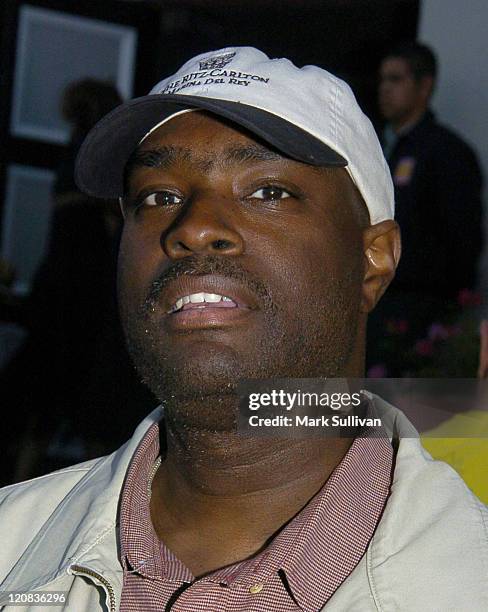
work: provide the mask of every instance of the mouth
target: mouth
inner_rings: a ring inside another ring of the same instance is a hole
[[[191,310],[195,310],[223,308],[239,308],[238,304],[231,298],[227,296],[215,293],[198,292],[185,295],[177,299],[168,312],[168,314],[174,314]]]
[[[166,314],[166,323],[170,329],[190,330],[225,327],[247,321],[250,315],[261,308],[256,294],[249,289],[247,285],[227,277],[216,275],[188,276],[183,274],[164,291],[162,306]]]

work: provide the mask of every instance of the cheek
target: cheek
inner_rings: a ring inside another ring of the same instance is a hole
[[[157,267],[161,260],[161,248],[157,239],[144,236],[139,232],[134,231],[131,227],[126,226],[123,231],[119,250],[117,279],[120,308],[122,313],[127,309],[131,310],[134,305],[139,306],[147,295],[149,287],[157,272]]]
[[[292,233],[288,230],[286,237],[269,236],[265,243],[266,245],[262,258],[272,274],[273,293],[279,293],[279,299],[289,313],[297,313],[301,316],[301,308],[306,307],[310,302],[320,300],[322,295],[327,293],[329,287],[337,283],[339,278],[346,275],[344,268],[344,261],[348,258],[346,254],[347,248],[338,248],[339,242],[331,236],[327,237],[325,232],[316,227],[309,226],[301,228],[295,224],[295,230],[301,230]]]
[[[331,322],[330,316],[337,322],[348,309],[355,310],[360,299],[363,271],[362,234],[354,224],[336,224],[317,217],[316,222],[304,225],[295,224],[296,231],[287,234],[286,241],[280,251],[281,255],[275,267],[280,273],[281,287],[287,299],[285,301],[287,311],[292,318],[309,324],[319,312],[324,319],[324,325]],[[278,244],[274,249],[278,253]],[[274,261],[270,252],[270,261]],[[314,325],[320,324],[315,320]]]
[[[411,84],[407,83],[409,84],[404,84],[399,93],[399,97],[405,106],[410,106],[414,102],[415,98],[415,91]]]

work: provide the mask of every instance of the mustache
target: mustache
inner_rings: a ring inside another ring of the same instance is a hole
[[[217,275],[231,279],[247,286],[250,291],[256,295],[266,310],[275,310],[276,306],[265,283],[253,274],[243,268],[234,259],[212,255],[202,257],[192,255],[176,261],[164,271],[151,283],[148,294],[142,305],[142,310],[145,314],[154,311],[162,293],[171,283],[183,276],[194,276]]]

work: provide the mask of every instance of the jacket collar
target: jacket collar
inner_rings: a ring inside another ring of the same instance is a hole
[[[130,463],[140,442],[152,424],[161,420],[163,412],[160,406],[143,420],[130,440],[113,454],[88,463],[86,473],[65,496],[20,558],[2,584],[2,590],[31,590],[42,587],[67,572],[72,565],[83,566],[103,575],[111,572],[118,583],[121,579],[122,568],[119,557],[118,527],[118,512],[121,492]],[[376,412],[381,418],[390,439],[405,435],[418,436],[417,432],[402,413],[377,397],[371,394]],[[42,556],[45,561],[42,572],[39,571],[39,550],[46,551]]]
[[[436,121],[435,115],[432,110],[428,109],[417,122],[406,127],[397,134],[389,123],[385,124],[381,137],[385,158],[390,159],[396,148],[399,143],[416,137],[424,131],[429,129]]]
[[[430,127],[435,121],[435,116],[433,112],[429,108],[416,123],[407,127],[407,128],[398,135],[397,140],[399,141],[405,139],[413,138],[425,130],[430,128]]]

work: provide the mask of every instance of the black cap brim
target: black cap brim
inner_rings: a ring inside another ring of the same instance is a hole
[[[185,109],[194,108],[210,111],[236,123],[252,132],[290,158],[315,166],[345,167],[348,163],[343,157],[317,138],[293,124],[271,113],[245,104],[210,98],[172,94],[157,94],[137,98],[119,106],[97,123],[89,133],[81,147],[76,161],[75,180],[81,191],[94,197],[108,199],[123,196],[124,169],[132,153],[150,129],[166,118]]]

